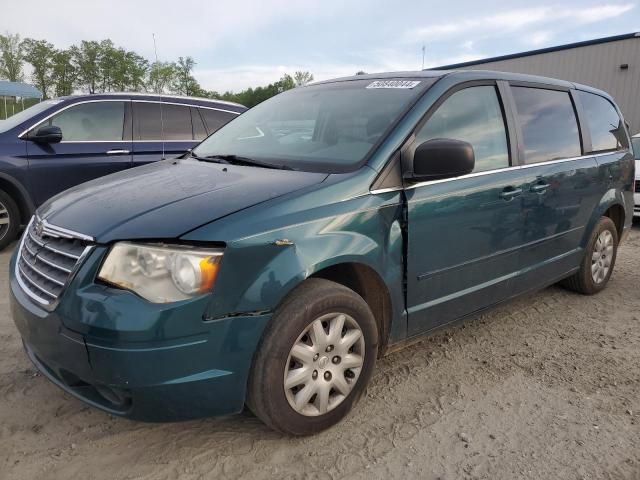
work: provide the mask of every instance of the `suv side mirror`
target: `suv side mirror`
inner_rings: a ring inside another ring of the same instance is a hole
[[[416,148],[413,158],[413,173],[412,177],[417,180],[433,180],[454,177],[464,175],[472,172],[475,165],[475,157],[472,145],[467,142],[451,139],[433,139],[422,143]]]
[[[52,143],[58,143],[62,140],[63,136],[60,127],[53,125],[49,126],[45,126],[41,127],[33,134],[29,136],[29,140],[33,141],[37,143],[47,144]]]

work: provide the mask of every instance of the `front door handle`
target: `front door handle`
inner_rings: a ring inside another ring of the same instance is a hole
[[[538,193],[541,194],[545,193],[548,188],[549,188],[549,184],[545,183],[538,183],[531,186],[530,191],[534,193]]]
[[[501,192],[500,197],[504,200],[508,201],[522,194],[523,190],[520,188],[516,188],[511,186],[509,187],[505,187],[505,189]]]
[[[129,150],[121,149],[112,149],[114,150],[109,150],[105,153],[108,155],[120,155],[129,154],[130,152]]]

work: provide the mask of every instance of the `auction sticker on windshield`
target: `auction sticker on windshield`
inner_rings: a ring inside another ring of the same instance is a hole
[[[405,89],[409,89],[413,88],[418,85],[421,81],[396,80],[380,80],[372,82],[365,88],[386,88]]]

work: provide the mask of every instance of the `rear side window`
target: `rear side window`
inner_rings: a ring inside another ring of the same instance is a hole
[[[45,124],[58,126],[62,131],[63,141],[118,141],[123,139],[125,103],[117,101],[105,101],[84,103],[73,106],[50,118]]]
[[[445,138],[466,141],[473,146],[476,161],[474,171],[483,171],[507,167],[509,163],[507,137],[502,109],[494,86],[479,86],[464,89],[454,93],[443,102],[425,124],[417,133],[417,145],[435,138]]]
[[[587,126],[589,130],[591,138],[593,152],[624,149],[628,147],[627,137],[623,123],[612,103],[603,97],[583,91],[578,91],[578,95],[582,104]]]
[[[215,110],[204,108],[199,108],[200,112],[206,124],[207,129],[209,134],[214,132],[230,121],[238,115],[232,113]]]
[[[145,102],[133,102],[134,122],[134,140],[154,140],[158,141],[165,140],[180,140],[189,141],[193,140],[190,108],[186,106]]]
[[[577,121],[572,101],[568,92],[526,87],[512,87],[519,123],[523,133],[524,155],[524,162],[529,164],[579,156],[581,155],[581,145]]]

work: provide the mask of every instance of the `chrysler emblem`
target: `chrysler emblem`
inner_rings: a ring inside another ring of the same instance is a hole
[[[34,229],[37,236],[40,237],[42,236],[44,228],[43,222],[42,221],[38,221],[35,226]]]

